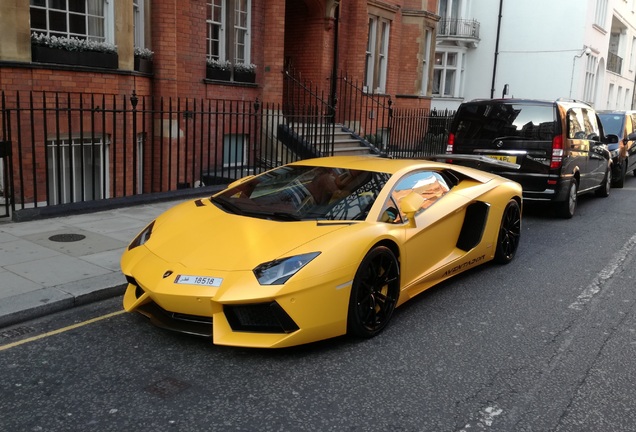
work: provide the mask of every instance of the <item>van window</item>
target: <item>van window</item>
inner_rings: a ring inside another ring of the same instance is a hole
[[[455,134],[457,139],[482,139],[493,140],[497,138],[515,138],[541,140],[551,140],[555,132],[554,106],[550,105],[541,105],[497,103],[495,104],[463,104],[456,115],[459,120]]]
[[[600,136],[599,128],[596,119],[595,113],[591,110],[583,108],[573,108],[568,111],[568,137],[572,139],[592,139],[595,134],[596,137]]]

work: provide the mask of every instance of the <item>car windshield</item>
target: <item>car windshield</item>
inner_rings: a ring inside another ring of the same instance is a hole
[[[614,134],[620,137],[622,136],[624,114],[608,113],[598,113],[601,120],[605,134]]]
[[[363,220],[390,176],[385,173],[346,169],[309,166],[294,166],[281,167],[255,177],[212,197],[212,202],[227,212],[248,216],[284,221],[311,220]]]

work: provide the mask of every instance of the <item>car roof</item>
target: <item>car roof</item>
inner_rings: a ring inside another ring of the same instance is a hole
[[[571,99],[561,98],[554,100],[538,99],[516,98],[504,98],[502,99],[477,99],[466,102],[463,104],[481,104],[485,105],[492,104],[520,104],[522,105],[527,104],[552,106],[556,104],[567,106],[583,106],[593,108],[587,102]]]

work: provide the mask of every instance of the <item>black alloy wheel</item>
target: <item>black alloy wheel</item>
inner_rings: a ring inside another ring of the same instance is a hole
[[[595,193],[597,197],[608,197],[610,193],[611,185],[611,168],[608,167],[608,168],[603,179],[603,181],[599,186]]]
[[[563,218],[568,219],[574,216],[577,204],[578,184],[576,179],[572,179],[568,187],[568,195],[565,201],[557,203],[556,209],[558,214]]]
[[[497,245],[494,259],[496,263],[506,264],[512,261],[516,253],[519,243],[521,232],[521,212],[519,204],[516,200],[511,199],[508,203],[503,213],[497,241]]]
[[[348,332],[355,336],[367,338],[374,336],[385,328],[392,315],[399,296],[400,287],[399,276],[399,264],[393,252],[385,246],[377,246],[364,257],[354,277],[349,304],[348,315]]]

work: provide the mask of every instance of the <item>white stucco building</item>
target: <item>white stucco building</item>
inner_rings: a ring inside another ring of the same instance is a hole
[[[551,99],[569,98],[587,101],[597,109],[632,109],[636,71],[636,0],[439,0],[440,22],[438,26],[432,90],[433,94],[432,109],[456,109],[462,101],[480,98],[502,98],[506,84],[508,89],[507,97]]]

